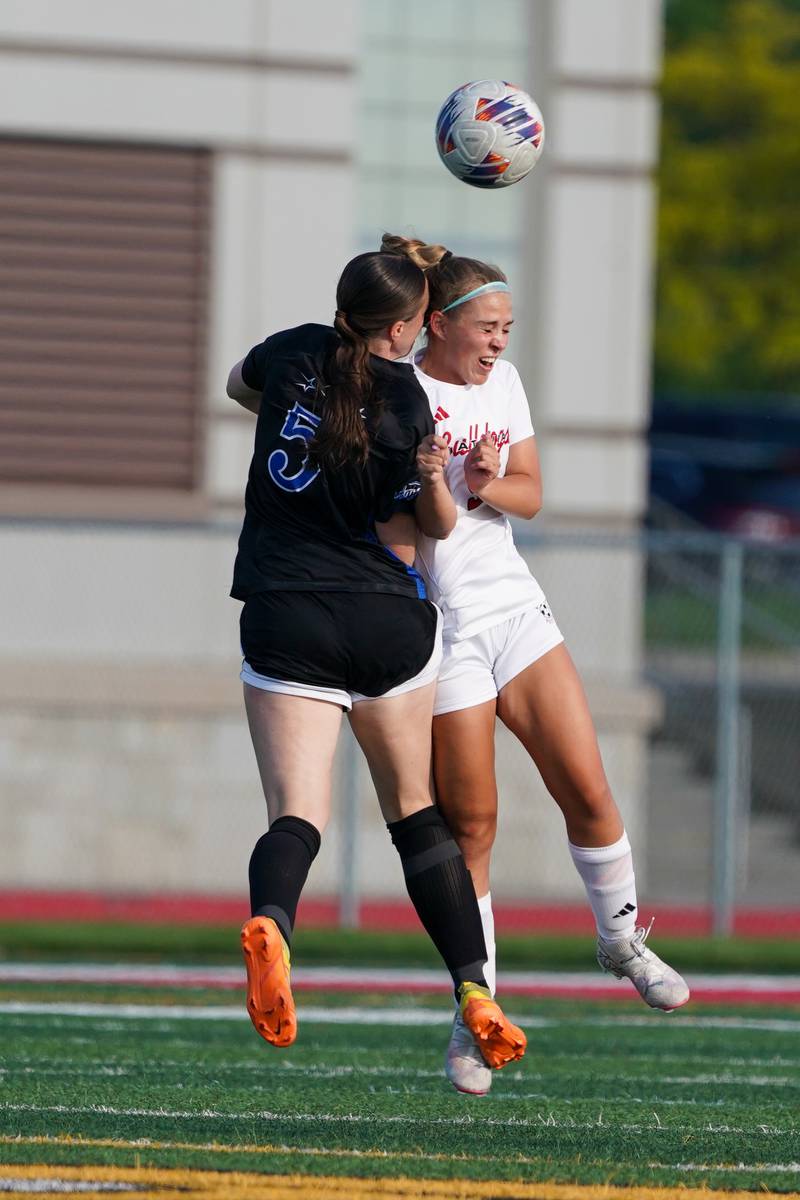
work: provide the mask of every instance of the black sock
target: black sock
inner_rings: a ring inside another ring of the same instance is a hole
[[[311,865],[320,847],[321,835],[313,825],[301,818],[286,815],[274,821],[267,832],[257,842],[250,859],[249,868],[251,915],[270,917],[276,922],[286,942],[290,944],[299,899]]]
[[[400,855],[410,898],[422,923],[442,957],[457,987],[465,980],[486,986],[483,970],[487,957],[479,909],[472,881],[460,851],[437,807],[433,805],[399,821],[388,824],[392,840]]]

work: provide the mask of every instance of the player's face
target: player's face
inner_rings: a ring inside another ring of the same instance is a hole
[[[506,348],[513,319],[511,294],[504,292],[494,292],[477,297],[461,306],[448,316],[443,345],[445,363],[453,382],[464,384],[482,384],[489,378],[496,360]]]

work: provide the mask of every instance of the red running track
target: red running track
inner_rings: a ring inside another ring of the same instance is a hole
[[[186,893],[118,894],[81,891],[58,891],[0,890],[0,921],[120,922],[166,924],[240,924],[250,915],[245,896],[218,896]],[[587,905],[582,904],[552,905],[516,905],[499,903],[495,905],[496,924],[506,933],[593,935],[594,925]],[[800,908],[794,909],[737,909],[734,920],[734,934],[745,937],[800,938]],[[640,916],[646,921],[655,916],[659,936],[704,936],[713,932],[710,908],[678,908],[640,903]],[[409,901],[368,899],[361,904],[359,927],[366,930],[414,931],[421,928]],[[333,927],[339,924],[339,907],[337,899],[309,898],[301,901],[297,923],[313,927]]]

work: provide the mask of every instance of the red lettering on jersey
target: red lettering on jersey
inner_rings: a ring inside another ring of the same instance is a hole
[[[510,443],[510,432],[508,428],[497,431],[490,430],[487,422],[484,430],[481,434],[478,425],[470,425],[467,437],[455,435],[451,435],[449,431],[442,435],[448,442],[453,456],[466,456],[472,447],[483,437],[489,437],[498,450]]]

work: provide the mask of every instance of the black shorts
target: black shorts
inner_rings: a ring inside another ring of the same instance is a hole
[[[437,609],[428,601],[387,593],[334,593],[267,591],[253,595],[245,602],[240,619],[241,647],[246,662],[261,676],[319,687],[333,688],[376,698],[419,675],[430,659],[436,643]]]

